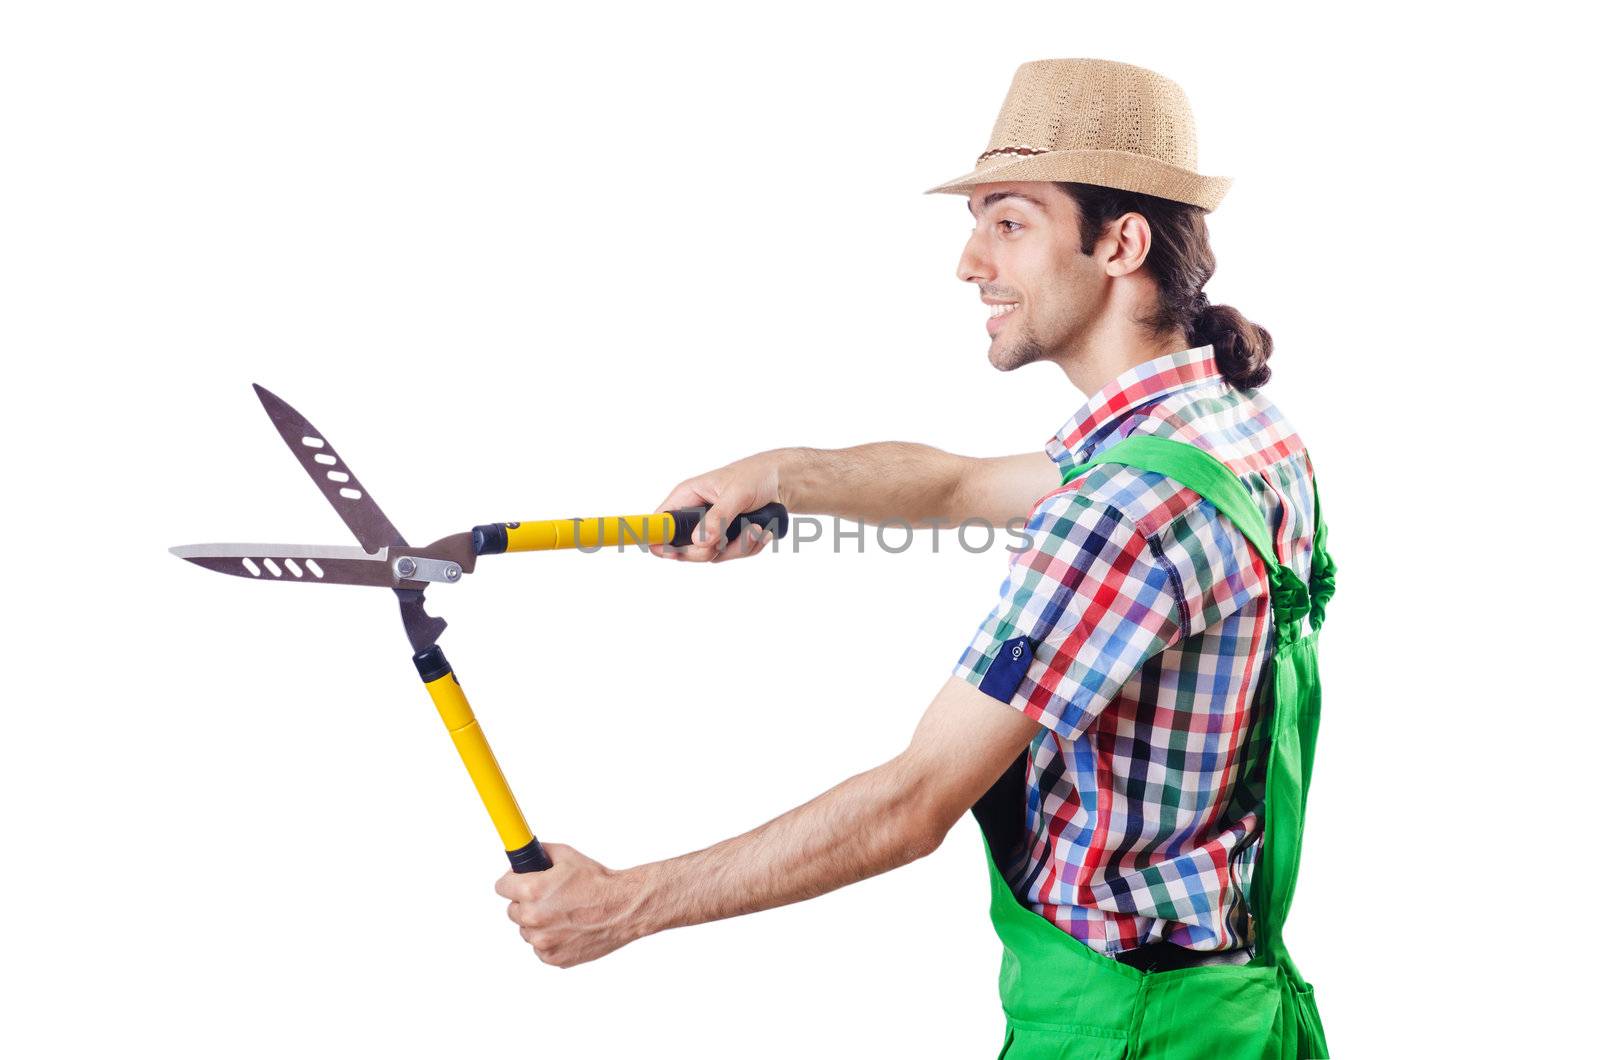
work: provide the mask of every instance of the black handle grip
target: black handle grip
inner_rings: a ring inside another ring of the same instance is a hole
[[[732,519],[725,533],[725,540],[732,541],[751,523],[766,529],[771,529],[775,538],[781,538],[786,535],[789,524],[788,511],[784,505],[774,502],[753,511],[740,514]],[[670,544],[676,548],[693,544],[693,533],[710,506],[704,505],[692,508],[671,510],[670,514],[674,515],[674,534]]]
[[[513,871],[519,874],[544,871],[552,867],[553,863],[536,837],[526,845],[516,850],[506,852]]]
[[[496,523],[474,526],[471,532],[474,554],[479,555],[500,554],[506,552],[508,523]]]

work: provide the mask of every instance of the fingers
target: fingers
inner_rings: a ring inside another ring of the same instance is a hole
[[[727,530],[738,516],[777,499],[779,488],[776,465],[767,453],[758,455],[684,481],[670,492],[657,511],[706,506],[707,510],[697,524],[688,545],[680,548],[661,545],[650,547],[653,554],[691,562],[716,562],[758,554],[770,538],[757,532],[728,542]]]
[[[704,549],[703,558],[709,560],[715,558],[731,544],[727,539],[727,532],[733,521],[749,506],[748,498],[741,492],[723,492],[700,519],[693,536],[693,547]]]
[[[683,481],[673,489],[657,508],[658,512],[715,504],[720,492],[706,475]],[[676,547],[665,544],[651,545],[650,550],[656,556],[682,561],[702,562],[713,557],[716,553],[709,547],[698,544],[698,536],[688,546]]]
[[[676,550],[679,558],[692,562],[706,562],[716,560],[730,544],[726,539],[726,532],[732,520],[740,514],[748,503],[740,493],[725,492],[720,494],[698,521],[693,531],[688,545]]]
[[[751,502],[740,504],[728,504],[713,506],[697,525],[690,545],[683,547],[657,546],[653,548],[655,554],[684,561],[717,563],[732,559],[744,558],[758,554],[773,540],[773,532],[755,523],[746,523],[739,534],[731,541],[726,538],[727,524],[745,511],[752,510],[760,505]],[[726,516],[719,514],[719,510],[727,512]]]
[[[657,508],[657,513],[675,509],[694,507],[715,502],[718,491],[703,475],[682,482],[672,490]]]
[[[748,483],[733,483],[720,493],[718,499],[707,511],[696,529],[695,542],[700,551],[691,553],[691,557],[717,561],[753,555],[763,547],[763,529],[747,522],[731,542],[727,536],[728,530],[743,513],[755,511],[776,498],[753,487]]]
[[[772,533],[753,523],[747,525],[734,541],[729,543],[710,561],[717,564],[731,559],[746,558],[760,553],[773,538]]]

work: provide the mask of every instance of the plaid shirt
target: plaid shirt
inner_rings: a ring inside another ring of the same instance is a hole
[[[1042,724],[1027,756],[1024,844],[1020,862],[1001,867],[1020,901],[1099,953],[1116,952],[1163,939],[1197,950],[1233,949],[1254,940],[1245,902],[1259,847],[1264,761],[1249,744],[1252,718],[1270,706],[1271,682],[1262,680],[1272,635],[1265,569],[1240,532],[1197,494],[1160,474],[1101,464],[1040,499],[1027,523],[1032,547],[1015,554],[997,603],[958,662],[954,672]],[[1273,529],[1277,554],[1303,578],[1309,577],[1314,513],[1311,464],[1303,445],[1281,414],[1258,390],[1236,390],[1221,379],[1209,344],[1151,360],[1127,370],[1093,396],[1045,447],[1062,468],[1074,466],[1129,435],[1150,434],[1195,444],[1235,470]]]

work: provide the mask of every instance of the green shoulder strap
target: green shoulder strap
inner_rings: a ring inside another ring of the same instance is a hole
[[[1279,563],[1263,516],[1233,471],[1208,453],[1195,446],[1168,438],[1135,434],[1087,461],[1063,472],[1062,483],[1099,464],[1121,464],[1159,473],[1171,478],[1201,495],[1237,526],[1259,553],[1270,569]]]
[[[1318,591],[1313,593],[1291,568],[1279,562],[1264,518],[1235,473],[1214,457],[1196,446],[1163,437],[1136,435],[1120,441],[1101,454],[1063,471],[1062,483],[1099,464],[1119,464],[1162,474],[1184,485],[1208,500],[1243,533],[1268,568],[1275,619],[1283,635],[1293,640],[1299,636],[1300,619],[1310,612],[1313,630],[1320,626],[1328,596],[1332,595],[1333,564],[1324,551],[1325,532],[1320,519],[1320,503],[1315,519],[1313,580]]]

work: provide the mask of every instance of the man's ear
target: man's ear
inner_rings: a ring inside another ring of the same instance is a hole
[[[1109,254],[1103,265],[1108,276],[1119,276],[1130,275],[1140,267],[1148,255],[1153,240],[1148,222],[1144,216],[1135,212],[1128,212],[1108,223],[1101,237],[1099,251]]]

